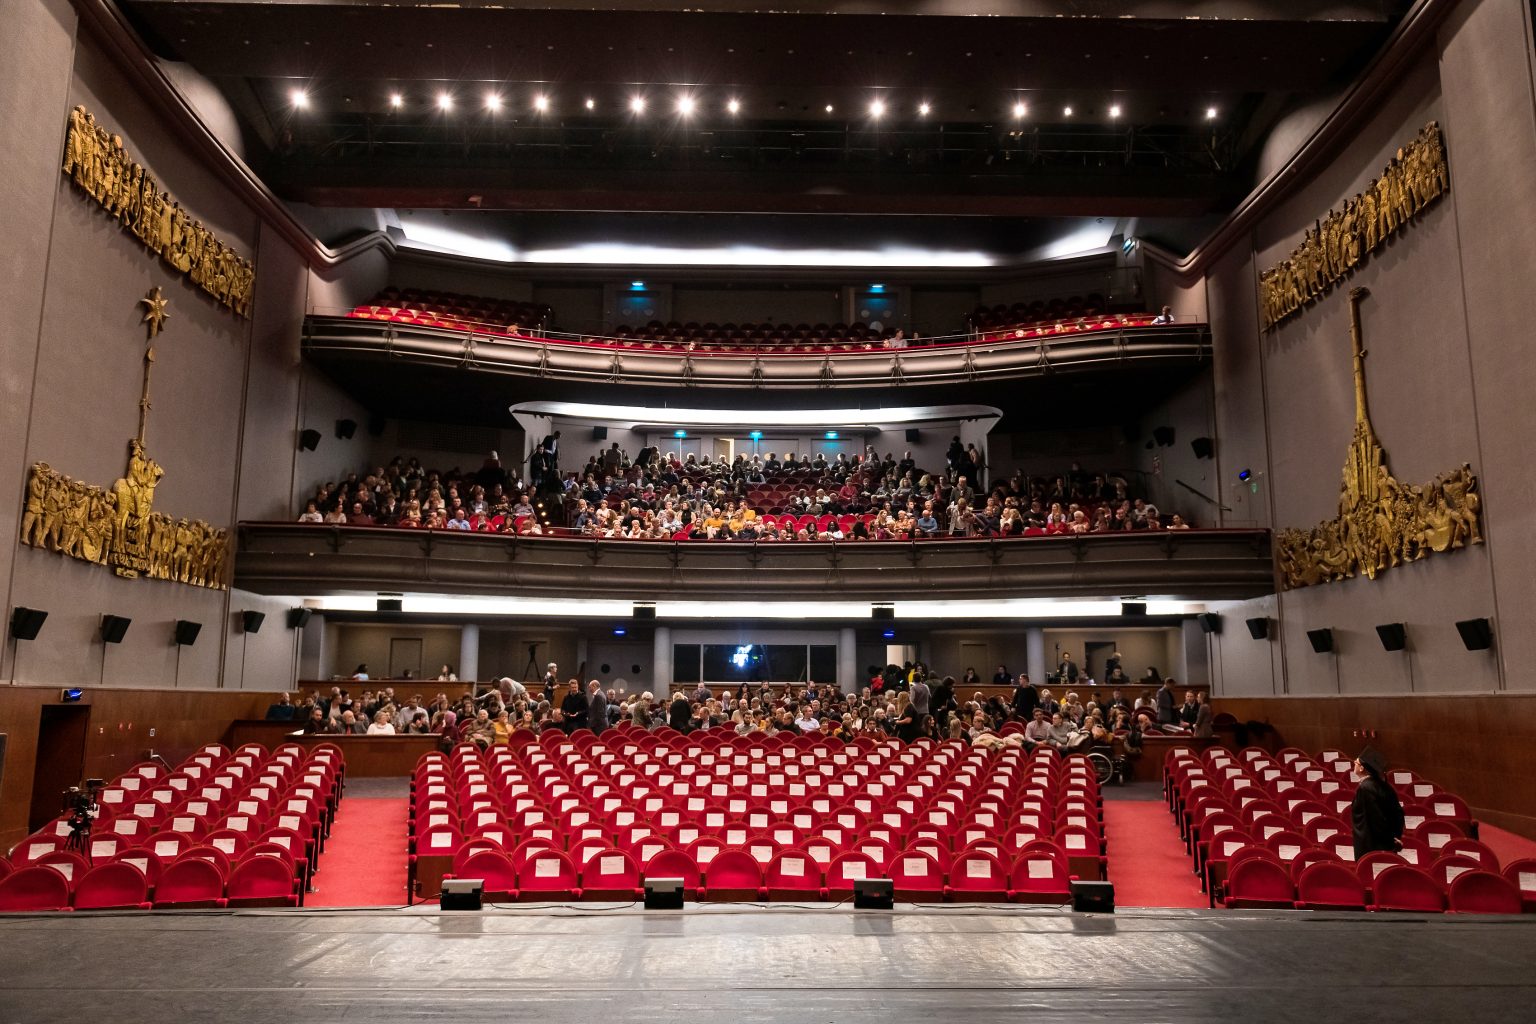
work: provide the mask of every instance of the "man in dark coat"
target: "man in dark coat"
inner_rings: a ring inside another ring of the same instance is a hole
[[[1021,673],[1017,676],[1012,701],[1012,713],[1015,718],[1027,723],[1032,720],[1034,711],[1039,705],[1039,694],[1037,689],[1031,682],[1027,674]]]
[[[564,729],[568,734],[587,725],[588,699],[581,691],[580,684],[575,678],[569,682],[569,689],[562,701],[560,709],[562,713]]]
[[[692,707],[686,695],[679,691],[669,705],[668,713],[669,725],[678,732],[686,733],[690,731],[692,718]]]
[[[1396,852],[1400,847],[1405,824],[1403,811],[1397,795],[1385,778],[1386,764],[1381,754],[1368,746],[1356,758],[1353,767],[1358,783],[1352,807],[1353,842],[1356,860],[1373,851]]]
[[[608,704],[606,696],[598,680],[594,679],[588,683],[589,694],[588,699],[587,722],[588,728],[595,734],[600,734],[609,724]]]

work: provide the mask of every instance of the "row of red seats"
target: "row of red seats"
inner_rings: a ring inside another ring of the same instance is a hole
[[[77,865],[51,859],[4,873],[0,880],[0,911],[35,911],[117,909],[173,909],[299,906],[304,884],[292,857],[282,847],[267,843],[254,846],[245,858],[231,864],[220,860],[216,847],[197,847],[162,867],[160,859],[150,850],[125,851],[123,856],[88,867],[82,857]]]
[[[1031,322],[1035,321],[1102,312],[1107,308],[1104,296],[1096,292],[1085,295],[1074,295],[1007,304],[979,305],[966,318],[967,326],[974,330],[980,326]]]
[[[1367,880],[1340,860],[1316,861],[1294,875],[1283,865],[1258,851],[1234,864],[1222,903],[1228,908],[1398,911],[1432,913],[1516,914],[1536,911],[1536,859],[1512,864],[1505,875],[1471,866],[1449,871],[1426,871],[1407,864],[1388,865]]]

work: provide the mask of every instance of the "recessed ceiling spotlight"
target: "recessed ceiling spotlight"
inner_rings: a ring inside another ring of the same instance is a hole
[[[1121,117],[1122,109],[1117,103],[1116,105],[1111,105],[1109,109],[1109,115],[1112,119]]]
[[[825,107],[825,112],[829,114],[833,113],[834,109],[834,105],[829,103]]]
[[[438,96],[437,103],[439,108],[444,111],[450,110],[453,105],[453,97],[447,92],[441,92]]]
[[[677,102],[677,110],[680,115],[684,116],[688,116],[694,113],[696,105],[694,98],[688,95],[682,95]]]
[[[533,101],[533,106],[536,111],[541,112],[546,112],[549,108],[550,102],[548,97],[543,94],[537,94]]]
[[[399,109],[403,106],[404,98],[400,92],[395,92],[390,95],[389,100],[390,106],[395,109]]]
[[[1217,108],[1213,107],[1208,107],[1206,110],[1206,120],[1212,120],[1216,119],[1218,115]]]
[[[920,116],[927,116],[931,113],[931,108],[930,104],[926,102],[922,102],[917,109]]]
[[[590,111],[595,109],[595,99],[588,97],[585,101],[584,105],[586,109]]]
[[[733,98],[728,101],[727,106],[728,112],[734,115],[739,113],[741,108],[740,100]]]
[[[640,114],[645,110],[646,102],[645,98],[637,95],[631,98],[629,105],[629,109],[636,114]]]
[[[1021,101],[1015,103],[1012,109],[1013,116],[1019,119],[1027,115],[1027,107],[1025,103]]]
[[[1063,117],[1071,117],[1073,114],[1073,108],[1070,106],[1065,106],[1063,109]]]
[[[485,101],[485,105],[488,110],[493,112],[501,110],[503,100],[499,94],[492,92],[487,94]]]
[[[297,109],[307,109],[309,102],[308,96],[304,90],[295,88],[290,94],[291,105]]]
[[[869,110],[872,117],[879,118],[885,114],[886,110],[886,105],[881,99],[875,99],[870,103]]]

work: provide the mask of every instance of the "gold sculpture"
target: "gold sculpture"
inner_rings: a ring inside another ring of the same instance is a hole
[[[1417,214],[1449,188],[1448,167],[1439,122],[1430,121],[1411,143],[1398,149],[1379,179],[1372,179],[1365,189],[1306,232],[1302,241],[1289,258],[1260,274],[1260,317],[1262,330],[1269,331],[1322,295],[1403,227]]]
[[[126,472],[107,489],[76,481],[41,462],[34,464],[29,477],[21,524],[21,542],[91,563],[111,566],[118,575],[129,578],[142,576],[225,590],[229,561],[229,532],[202,521],[179,520],[153,510],[154,491],[164,471],[147,453],[145,447],[151,369],[156,359],[152,345],[145,352],[138,435],[130,441]],[[165,301],[156,289],[149,295],[159,300],[158,312],[163,322]],[[151,322],[152,335],[158,322]]]
[[[252,262],[239,256],[198,221],[188,216],[169,194],[161,190],[153,175],[127,155],[120,136],[113,135],[80,105],[71,110],[61,171],[71,175],[76,185],[129,232],[197,286],[242,318],[249,319],[255,272]],[[159,328],[151,327],[151,338]]]
[[[145,298],[140,300],[140,304],[146,306],[146,311],[141,322],[148,324],[148,333],[151,340],[163,329],[163,323],[170,315],[166,310],[169,300],[163,296],[160,287],[156,286],[147,293]]]
[[[1282,585],[1288,590],[1363,575],[1373,580],[1378,572],[1437,553],[1483,542],[1480,527],[1480,501],[1477,479],[1468,463],[1426,485],[1403,486],[1391,475],[1370,421],[1367,407],[1359,304],[1368,291],[1358,287],[1349,292],[1355,402],[1355,432],[1343,468],[1338,516],[1309,530],[1287,529],[1277,536],[1276,547]]]

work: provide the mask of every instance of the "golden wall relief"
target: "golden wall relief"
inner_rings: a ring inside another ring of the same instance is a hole
[[[1448,165],[1439,123],[1431,120],[1406,147],[1400,147],[1379,178],[1373,179],[1364,191],[1347,200],[1341,210],[1331,211],[1309,231],[1290,257],[1262,273],[1259,287],[1261,328],[1267,332],[1320,297],[1373,252],[1383,247],[1390,237],[1408,225],[1411,219],[1448,189]]]
[[[197,220],[189,216],[148,170],[127,155],[120,135],[112,134],[81,106],[75,106],[70,114],[62,172],[71,175],[77,187],[164,261],[237,315],[249,320],[255,272],[252,262],[238,255]]]
[[[1467,463],[1423,485],[1404,485],[1392,476],[1370,422],[1367,407],[1359,305],[1367,290],[1357,287],[1349,293],[1356,415],[1353,436],[1343,468],[1338,516],[1309,529],[1286,529],[1275,538],[1281,584],[1288,589],[1336,581],[1361,575],[1373,580],[1378,572],[1439,553],[1482,542],[1478,480]]]
[[[141,576],[221,590],[227,587],[230,545],[228,529],[214,527],[203,521],[175,517],[153,510],[154,492],[164,470],[145,451],[150,385],[155,352],[152,345],[145,350],[138,435],[129,441],[126,472],[107,489],[74,479],[39,461],[31,467],[21,520],[21,542],[97,565],[110,566],[118,575],[129,578]],[[159,333],[168,314],[157,287],[142,301],[150,308],[145,318],[151,337]]]

